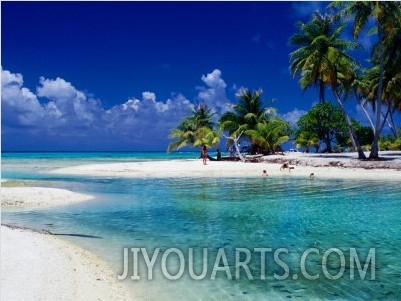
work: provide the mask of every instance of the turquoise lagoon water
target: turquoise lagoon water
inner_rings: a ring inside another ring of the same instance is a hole
[[[109,177],[68,176],[49,174],[49,170],[59,167],[90,163],[195,158],[195,153],[48,153],[2,153],[2,178],[36,180],[43,186],[60,187],[94,195],[95,199],[88,202],[55,208],[2,210],[2,222],[39,229],[45,229],[79,245],[105,259],[117,274],[123,274],[123,248],[145,248],[151,256],[155,248],[160,248],[160,254],[172,248],[178,248],[188,261],[188,249],[193,247],[195,269],[200,275],[202,264],[202,249],[207,248],[207,274],[203,280],[194,280],[189,277],[186,263],[184,275],[177,280],[169,280],[164,276],[159,255],[155,264],[153,280],[148,280],[143,258],[139,257],[139,280],[131,280],[132,268],[124,282],[139,299],[150,300],[272,300],[286,299],[309,300],[313,299],[340,300],[401,300],[401,253],[399,249],[401,238],[401,188],[399,182],[308,179],[285,176],[278,178],[218,178],[136,179]],[[375,279],[371,279],[372,263],[363,280],[355,270],[355,280],[350,279],[349,249],[354,247],[363,266],[371,248],[375,249]],[[248,265],[254,280],[249,280],[243,268],[238,280],[235,276],[235,248],[248,248],[252,257]],[[223,247],[233,279],[228,280],[225,272],[218,272],[216,279],[210,280],[218,249]],[[333,280],[325,276],[322,266],[322,255],[332,247],[344,253],[345,263],[342,267],[338,253],[331,253],[325,266],[329,274],[336,275],[343,269],[343,277]],[[304,266],[309,275],[319,275],[318,279],[310,280],[302,273],[300,262],[303,252],[310,248],[318,250],[320,254],[309,254]],[[284,275],[285,270],[274,258],[273,252],[284,247],[288,252],[280,252],[279,257],[289,270],[289,278],[277,280],[274,275]],[[260,253],[254,252],[254,248],[271,248],[272,252],[266,253],[265,280],[261,276]],[[167,267],[172,275],[178,272],[178,257],[172,252]],[[131,254],[129,268],[133,264]]]

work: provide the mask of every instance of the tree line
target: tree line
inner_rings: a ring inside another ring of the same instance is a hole
[[[214,112],[204,103],[192,109],[191,116],[184,117],[177,127],[171,130],[170,138],[175,139],[168,147],[168,151],[187,146],[216,146],[224,135],[240,156],[239,139],[248,140],[252,153],[273,153],[279,150],[282,143],[294,138],[298,146],[304,147],[307,152],[313,147],[317,151],[324,145],[323,151],[331,152],[342,147],[347,147],[358,152],[358,159],[367,159],[363,150],[370,149],[369,159],[379,159],[379,149],[401,149],[401,137],[395,121],[395,114],[401,111],[401,3],[388,1],[334,1],[327,6],[328,13],[314,12],[307,23],[297,22],[297,32],[289,38],[290,44],[298,48],[289,54],[290,60],[290,71],[299,81],[300,88],[304,90],[315,87],[319,94],[319,102],[305,115],[300,118],[297,129],[292,128],[289,123],[278,117],[274,108],[264,105],[261,99],[262,90],[255,91],[244,89],[239,92],[237,104],[231,106],[231,110],[225,113],[216,120]],[[376,36],[375,43],[370,51],[368,64],[363,64],[349,54],[354,50],[362,48],[358,40],[359,36],[364,29]],[[365,115],[370,127],[363,127],[349,116],[344,104],[348,99],[358,104]],[[344,39],[344,31],[348,24],[352,26],[353,40]],[[325,99],[328,88],[332,92],[336,105]],[[386,125],[391,129],[392,135],[382,136],[382,131]],[[368,113],[367,107],[374,113],[373,119]],[[374,27],[367,29],[368,24],[374,23]]]

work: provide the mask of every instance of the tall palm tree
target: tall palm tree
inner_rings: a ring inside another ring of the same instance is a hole
[[[168,152],[179,149],[188,145],[191,146],[200,146],[205,145],[209,147],[216,145],[219,141],[219,136],[217,132],[214,128],[215,124],[213,117],[214,114],[210,108],[205,104],[199,104],[196,109],[191,107],[191,116],[186,116],[182,119],[177,127],[172,129],[169,137],[176,140],[170,143],[167,150]]]
[[[359,144],[355,131],[339,94],[339,90],[342,85],[356,77],[355,69],[357,63],[346,52],[358,48],[359,44],[341,39],[341,34],[346,25],[337,25],[332,15],[322,15],[316,11],[310,22],[305,24],[301,22],[297,23],[301,33],[293,35],[290,39],[291,44],[301,47],[290,54],[291,63],[290,69],[294,76],[300,76],[300,84],[302,89],[307,89],[314,85],[318,87],[321,102],[324,102],[324,91],[327,86],[330,87],[337,101],[343,112],[345,120],[349,129],[349,134],[354,148],[358,150],[358,159],[366,159],[365,155]]]
[[[385,71],[383,77],[383,88],[381,100],[382,100],[382,115],[383,119],[381,123],[380,129],[385,126],[386,121],[392,131],[396,139],[398,138],[398,133],[394,118],[394,114],[396,110],[401,111],[401,72],[396,69],[400,69],[399,65],[393,63],[394,61],[387,57],[385,64]],[[356,96],[359,101],[363,100],[365,103],[369,103],[375,110],[375,99],[379,84],[380,73],[378,63],[376,65],[364,71],[364,72],[354,84],[357,90]],[[375,124],[367,113],[364,113],[369,121],[373,131],[375,130]],[[388,108],[385,111],[384,107]]]
[[[392,30],[400,26],[401,4],[395,1],[335,1],[330,6],[334,8],[340,8],[341,10],[338,15],[348,17],[353,15],[353,32],[356,39],[371,17],[375,20],[378,40],[375,46],[376,50],[374,53],[379,64],[379,79],[374,104],[374,108],[376,111],[376,117],[374,129],[374,137],[369,158],[376,159],[379,157],[379,146],[378,142],[380,135],[383,123],[381,119],[382,115],[382,98],[385,67],[385,59],[393,47],[387,47],[400,37],[394,39],[394,35],[391,34]]]
[[[360,144],[354,128],[350,118],[346,111],[342,101],[338,92],[342,89],[350,89],[352,83],[357,76],[354,66],[355,66],[354,62],[349,57],[345,56],[337,52],[333,52],[331,60],[331,70],[332,68],[331,76],[332,76],[329,82],[334,95],[343,113],[346,122],[348,127],[349,134],[353,147],[357,149],[359,159],[367,159]],[[349,95],[346,92],[345,95]]]
[[[324,62],[320,54],[327,46],[323,44],[328,44],[327,37],[329,35],[330,27],[329,20],[321,20],[315,16],[314,21],[309,23],[297,22],[296,25],[300,32],[295,34],[290,39],[290,44],[301,47],[290,54],[291,62],[290,69],[294,77],[303,74],[300,80],[301,89],[305,89],[312,85],[318,86],[319,94],[319,100],[324,103],[325,99],[325,87],[326,85],[322,77],[320,70],[324,66]]]
[[[394,114],[397,109],[401,113],[401,7],[399,10],[399,14],[397,14],[397,19],[393,23],[393,27],[389,27],[385,41],[385,49],[387,49],[386,61],[385,66],[386,77],[388,78],[388,82],[385,88],[384,92],[386,95],[389,103],[392,107],[390,110],[389,115],[391,127],[392,130],[396,139],[398,139],[399,135],[396,124],[394,118]]]

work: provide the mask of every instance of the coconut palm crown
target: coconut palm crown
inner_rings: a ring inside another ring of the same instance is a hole
[[[185,116],[180,122],[177,127],[172,129],[169,137],[175,140],[169,144],[167,151],[177,150],[186,146],[194,146],[196,147],[205,145],[209,147],[219,144],[219,135],[214,128],[216,123],[213,120],[214,112],[205,104],[200,104],[195,108],[190,108],[191,112],[191,116]]]

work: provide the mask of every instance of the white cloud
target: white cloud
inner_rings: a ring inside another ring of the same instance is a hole
[[[57,107],[55,103],[56,102],[51,101],[44,105],[44,106],[49,117],[52,118],[57,119],[61,117],[62,117],[63,114],[62,113]]]
[[[154,102],[155,102],[156,98],[156,97],[155,93],[147,91],[145,92],[143,92],[142,95],[143,100],[150,100]]]
[[[132,149],[134,145],[143,146],[148,144],[150,148],[155,144],[162,148],[167,147],[169,142],[168,137],[170,129],[176,126],[181,118],[189,114],[189,108],[195,106],[183,94],[174,94],[166,100],[158,100],[156,94],[150,91],[144,91],[139,98],[131,97],[109,109],[105,109],[99,100],[89,94],[79,90],[71,83],[59,77],[53,79],[40,77],[36,91],[32,91],[25,87],[22,74],[14,73],[2,69],[2,93],[1,98],[3,115],[2,128],[3,140],[9,149],[16,145],[30,149],[50,149],[55,145],[62,145],[71,149],[104,149],[103,146],[108,145],[112,150],[122,146]],[[200,78],[205,86],[195,88],[198,92],[197,99],[206,102],[215,112],[220,113],[227,108],[226,85],[220,70],[216,69]],[[20,138],[16,143],[15,133]]]
[[[101,106],[100,102],[92,98],[88,98],[84,92],[78,90],[70,83],[58,77],[55,79],[47,79],[42,77],[38,80],[41,86],[37,87],[37,96],[50,100],[44,107],[50,110],[47,115],[47,121],[52,120],[48,124],[48,128],[52,128],[52,124],[59,126],[65,126],[81,128],[88,128],[98,121],[98,115],[103,113],[105,111]]]
[[[129,100],[121,105],[123,111],[125,111],[129,109],[134,109],[132,110],[138,111],[140,102],[140,100],[136,99],[129,99]],[[110,111],[111,110],[107,111],[110,112]]]
[[[117,145],[130,145],[135,144],[146,145],[147,141],[163,141],[166,148],[169,130],[174,127],[183,116],[188,114],[189,107],[193,106],[187,98],[181,94],[174,95],[165,101],[158,101],[155,93],[148,91],[142,92],[142,99],[132,98],[107,110],[102,106],[101,102],[76,89],[72,84],[61,78],[49,79],[41,77],[35,94],[23,86],[23,78],[21,74],[15,74],[2,69],[2,93],[1,98],[3,110],[3,133],[17,132],[35,141],[32,137],[36,135],[42,138],[46,135],[52,139],[56,139],[62,135],[66,145],[73,146],[79,136],[84,140],[80,143],[86,143],[89,148],[102,148],[91,143],[97,139],[99,144]],[[208,78],[210,84],[215,87],[221,86],[221,82],[212,76]],[[4,136],[4,141],[9,145],[13,138]]]
[[[218,89],[224,89],[226,88],[226,84],[222,78],[221,77],[222,74],[220,70],[219,69],[215,69],[210,73],[205,76],[206,75],[202,75],[201,80],[204,82],[211,88]]]
[[[29,125],[35,124],[42,119],[45,114],[45,111],[39,102],[35,94],[28,89],[22,86],[23,84],[23,78],[21,74],[13,74],[6,70],[1,70],[1,88],[2,114],[3,122],[10,122],[14,124]]]
[[[45,97],[49,99],[59,101],[63,101],[76,98],[77,97],[85,97],[82,92],[77,91],[70,83],[65,81],[65,80],[58,77],[54,80],[48,79],[43,78],[45,77],[40,77],[39,81],[42,86],[37,88],[37,95],[40,97]]]
[[[297,109],[297,108],[294,109],[284,114],[280,114],[280,117],[284,120],[288,122],[293,126],[296,126],[296,123],[299,119],[301,117],[307,113],[307,111]]]
[[[16,74],[14,74],[10,72],[7,70],[2,70],[1,75],[2,88],[4,86],[11,85],[15,85],[19,86],[19,87],[23,85],[23,79],[22,75],[18,73]]]
[[[205,102],[214,110],[218,113],[220,113],[225,110],[226,104],[228,102],[225,90],[227,86],[224,80],[221,78],[222,74],[219,69],[215,69],[210,73],[206,75],[202,75],[201,79],[208,87],[198,87],[199,92],[198,97],[201,101]]]

